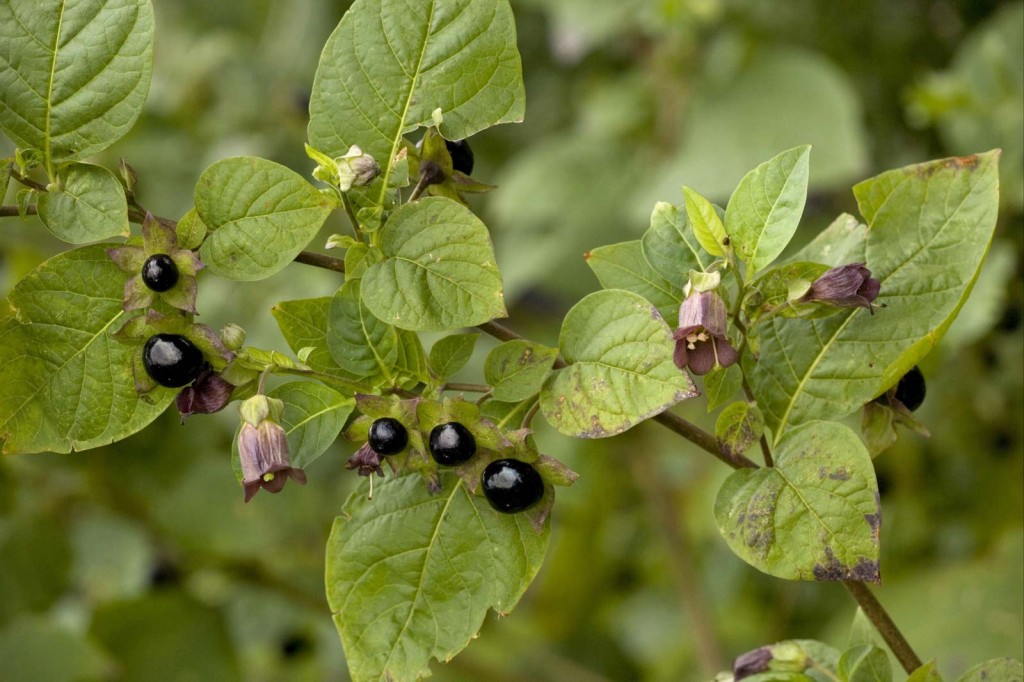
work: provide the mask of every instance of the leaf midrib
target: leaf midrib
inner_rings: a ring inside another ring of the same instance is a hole
[[[62,0],[59,13],[52,51],[52,57],[45,104],[46,105],[44,139],[44,159],[48,175],[52,181],[55,178],[51,154],[51,136],[53,104],[52,103],[57,59],[63,20],[63,16],[66,6],[66,0]]]
[[[427,47],[431,34],[431,28],[435,7],[435,2],[431,0],[423,40],[415,67],[415,71],[410,78],[409,88],[401,114],[381,178],[382,178],[381,189],[376,204],[380,206],[384,204],[386,193],[389,187],[389,181],[393,166],[393,162],[406,125],[406,121],[417,85],[422,73],[422,67],[426,54]],[[401,66],[401,60],[395,55],[397,61]]]

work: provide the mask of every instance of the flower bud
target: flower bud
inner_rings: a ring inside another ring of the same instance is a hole
[[[274,494],[282,490],[288,478],[292,478],[299,484],[306,484],[305,471],[291,466],[289,448],[285,431],[278,422],[284,405],[281,401],[258,394],[243,403],[240,409],[243,419],[238,439],[238,447],[243,477],[246,503],[262,488]]]
[[[871,277],[871,271],[865,267],[865,263],[854,263],[834,267],[827,271],[811,284],[810,290],[799,299],[800,302],[819,301],[840,307],[866,307],[873,315],[874,301],[880,292],[880,281]]]
[[[219,336],[222,342],[227,349],[231,351],[237,351],[243,346],[246,338],[246,333],[243,328],[231,322],[221,329]]]
[[[229,403],[234,386],[225,380],[216,372],[206,369],[200,374],[192,385],[181,390],[176,398],[176,405],[183,422],[188,417],[194,414],[210,414],[220,411]]]
[[[342,192],[346,192],[352,188],[366,185],[373,181],[380,172],[380,166],[372,156],[363,153],[359,146],[353,145],[344,156],[335,159],[338,168],[339,188]]]

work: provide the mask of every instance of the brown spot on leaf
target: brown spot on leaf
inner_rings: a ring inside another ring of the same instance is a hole
[[[816,564],[812,569],[815,580],[820,581],[839,581],[850,580],[864,582],[880,583],[879,562],[862,557],[854,566],[849,567],[840,562],[828,545],[824,549],[826,557],[825,562]]]
[[[870,514],[865,514],[864,517],[872,530],[875,542],[878,543],[881,520],[881,512]]]
[[[939,163],[928,164],[918,169],[917,172],[921,177],[928,178],[941,170],[948,169],[956,171],[967,170],[972,170],[976,168],[980,160],[977,155],[969,155],[960,157],[953,157],[946,159]]]

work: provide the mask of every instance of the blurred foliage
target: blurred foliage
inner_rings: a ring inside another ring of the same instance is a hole
[[[553,346],[561,317],[578,297],[598,287],[580,255],[591,247],[640,237],[655,199],[680,203],[683,183],[722,203],[743,173],[782,149],[812,142],[811,194],[796,246],[844,211],[856,212],[849,185],[876,172],[913,161],[1002,147],[1003,210],[995,246],[972,299],[942,345],[923,364],[929,396],[918,414],[933,432],[930,440],[903,431],[897,444],[877,459],[884,514],[881,598],[921,655],[951,677],[989,656],[1020,655],[1024,646],[1024,592],[1021,587],[1024,372],[1022,312],[1024,4],[984,0],[874,0],[842,6],[810,0],[515,0],[528,101],[526,123],[489,130],[473,140],[479,178],[501,186],[494,194],[471,199],[494,233],[514,329]],[[172,413],[118,446],[80,454],[25,456],[0,460],[0,654],[4,680],[343,680],[344,659],[323,596],[323,550],[333,517],[358,481],[341,466],[353,448],[340,442],[308,469],[309,484],[245,504],[229,463],[236,410],[179,424]],[[712,516],[714,494],[728,470],[659,427],[646,424],[615,439],[580,443],[541,429],[537,442],[582,475],[574,489],[560,493],[547,565],[511,618],[487,620],[481,638],[448,666],[435,666],[438,680],[699,680],[753,647],[790,637],[819,637],[844,646],[855,605],[837,586],[776,581],[740,563],[717,535]],[[111,168],[123,156],[139,171],[139,202],[157,214],[178,218],[191,206],[194,182],[209,163],[235,153],[265,156],[307,174],[312,167],[303,152],[308,94],[320,49],[348,3],[251,1],[246,3],[155,2],[158,36],[154,79],[147,107],[133,132],[98,160]],[[338,280],[329,273],[297,265],[259,284],[202,279],[199,306],[206,324],[240,323],[255,346],[286,349],[268,309],[279,300],[332,295]],[[0,250],[0,289],[5,290],[40,261],[64,248],[35,222],[6,219]],[[478,381],[491,340],[482,339],[457,380]],[[709,429],[714,417],[696,400],[679,411]],[[346,229],[339,217],[316,240]]]

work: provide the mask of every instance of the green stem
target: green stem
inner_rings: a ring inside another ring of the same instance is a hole
[[[532,421],[540,407],[540,401],[538,400],[533,403],[524,416],[520,427],[524,429],[531,428]]]
[[[360,224],[353,207],[346,194],[342,194],[342,201],[345,212],[351,224],[354,235],[356,240],[362,241],[362,237],[360,229]]]
[[[491,391],[491,386],[480,384],[450,382],[443,385],[440,390],[443,391],[456,391],[480,393],[487,393]]]

